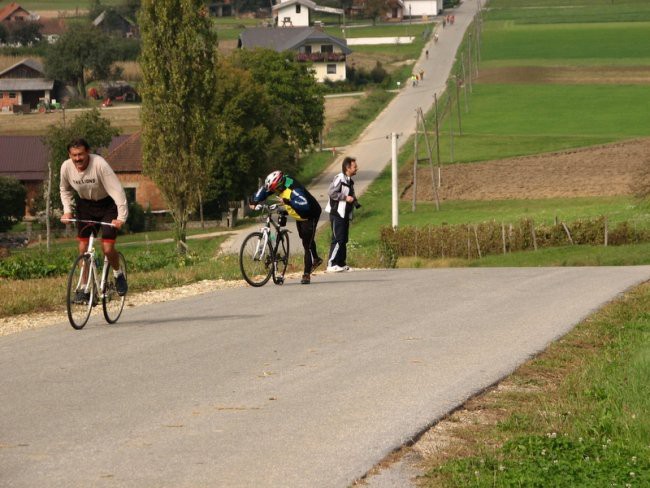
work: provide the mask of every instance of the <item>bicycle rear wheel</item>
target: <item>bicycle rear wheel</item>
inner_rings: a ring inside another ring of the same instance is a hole
[[[264,246],[264,235],[260,232],[255,232],[248,235],[241,246],[239,258],[240,269],[244,278],[251,286],[258,287],[262,286],[267,283],[271,276],[273,270],[272,261],[273,253],[270,242],[267,240]]]
[[[83,328],[87,322],[91,313],[95,296],[94,278],[91,270],[90,257],[86,255],[80,255],[76,259],[68,276],[67,291],[67,311],[70,324],[75,329],[79,330]],[[85,296],[84,291],[88,280],[90,280],[89,294]]]
[[[122,312],[124,306],[126,295],[122,296],[119,295],[116,288],[116,279],[114,275],[112,266],[107,262],[108,269],[106,279],[105,287],[102,299],[103,313],[106,321],[110,324],[117,322]],[[127,278],[127,270],[126,261],[122,253],[119,253],[120,268],[124,274],[125,278]]]
[[[277,239],[278,239],[277,249],[275,257],[276,265],[273,270],[273,279],[275,284],[283,284],[285,272],[287,268],[289,260],[289,232],[286,230],[282,230],[278,235]]]

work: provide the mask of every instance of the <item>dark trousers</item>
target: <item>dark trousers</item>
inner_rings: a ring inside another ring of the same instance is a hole
[[[315,238],[315,234],[317,229],[318,217],[303,221],[296,221],[297,230],[302,242],[304,253],[304,274],[311,274],[313,263],[313,261],[319,258],[316,247]]]
[[[332,238],[328,263],[328,268],[335,265],[342,266],[346,265],[347,252],[346,247],[349,235],[349,219],[343,218],[335,213],[330,213],[330,220],[332,231]]]

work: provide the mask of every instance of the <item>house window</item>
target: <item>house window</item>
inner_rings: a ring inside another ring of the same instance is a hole
[[[296,6],[296,13],[299,14],[301,13],[301,6],[302,5],[298,4]]]
[[[9,92],[9,98],[11,99],[15,99],[16,97],[16,93],[14,92]]]
[[[336,64],[328,64],[327,67],[327,74],[336,74]]]
[[[305,45],[304,48],[304,52],[307,54],[311,54],[312,52],[312,46],[310,45]]]
[[[321,45],[321,52],[324,53],[333,53],[333,45]]]

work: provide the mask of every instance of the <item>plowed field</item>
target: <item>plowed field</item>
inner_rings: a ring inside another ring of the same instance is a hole
[[[646,138],[576,150],[551,153],[471,164],[459,164],[443,166],[440,199],[445,200],[541,199],[546,198],[626,195],[632,194],[640,182],[650,183],[650,138]],[[421,168],[418,172],[417,198],[421,201],[433,200],[430,168]],[[413,197],[410,187],[402,196],[409,200]]]

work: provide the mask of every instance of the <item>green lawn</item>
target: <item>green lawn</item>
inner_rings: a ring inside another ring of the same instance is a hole
[[[527,65],[540,61],[546,64],[551,62],[557,65],[572,65],[578,60],[586,60],[595,65],[611,65],[611,59],[621,63],[623,59],[629,65],[650,65],[650,43],[648,39],[650,28],[650,21],[628,23],[612,23],[519,25],[508,22],[489,22],[485,24],[482,39],[481,59],[485,67],[489,67],[491,62],[516,65],[523,63]]]
[[[650,20],[650,4],[645,0],[491,0],[485,16],[487,20],[506,20],[520,24],[545,23],[602,22],[633,22]]]

